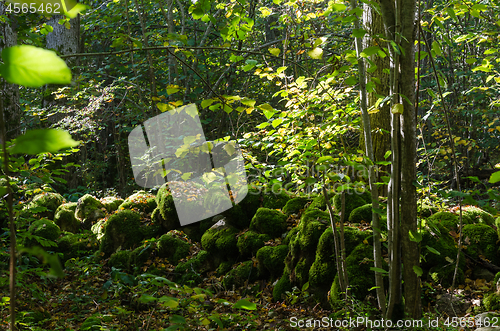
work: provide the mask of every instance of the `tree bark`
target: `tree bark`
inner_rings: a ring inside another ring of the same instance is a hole
[[[19,105],[19,89],[18,85],[8,83],[0,77],[0,88],[1,96],[3,99],[4,117],[6,132],[6,137],[7,141],[17,137],[21,131],[21,111]],[[11,21],[11,23],[2,23],[0,20],[0,34],[3,38],[0,37],[0,55],[4,48],[12,47],[17,44],[17,37],[15,15],[11,15],[5,11],[6,7],[0,2],[0,15],[6,15]]]

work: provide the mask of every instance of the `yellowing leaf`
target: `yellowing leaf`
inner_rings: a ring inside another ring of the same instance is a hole
[[[323,50],[321,48],[317,47],[307,52],[308,55],[313,59],[320,59],[322,58]]]
[[[272,55],[277,56],[280,54],[280,49],[276,48],[270,48],[269,51]]]

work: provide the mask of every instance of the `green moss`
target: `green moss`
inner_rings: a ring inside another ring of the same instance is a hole
[[[372,219],[372,207],[371,203],[356,208],[350,213],[349,218],[349,222],[354,223],[358,223],[365,222],[370,223]]]
[[[438,212],[429,217],[429,220],[439,223],[446,229],[450,230],[457,231],[459,222],[458,216],[452,213],[443,211],[442,212]]]
[[[111,213],[117,210],[118,210],[119,206],[125,201],[123,199],[114,197],[106,197],[100,200],[104,207],[108,213]]]
[[[202,250],[195,256],[189,259],[185,262],[179,263],[175,269],[174,273],[175,273],[176,282],[182,284],[191,284],[191,285],[200,283],[202,280],[201,276],[205,273],[210,269],[209,258],[210,253],[206,251]]]
[[[336,270],[335,260],[334,241],[332,229],[329,227],[324,231],[319,240],[316,252],[315,260],[309,271],[309,282],[312,288],[322,289],[325,294],[329,289],[330,286],[333,281]]]
[[[57,240],[58,247],[56,251],[63,253],[63,262],[71,258],[75,258],[80,257],[87,256],[96,252],[99,248],[99,244],[95,236],[88,233],[80,233],[76,234],[68,233]]]
[[[448,231],[441,223],[433,222],[430,218],[429,221],[422,232],[421,253],[424,257],[422,261],[421,266],[426,269],[429,269],[434,266],[442,266],[448,264],[450,259],[452,260],[456,260],[457,254],[457,248],[454,240],[448,233]],[[465,260],[462,256],[460,259],[460,266],[465,268]],[[439,255],[435,252],[439,252]]]
[[[292,290],[292,285],[290,281],[289,274],[289,273],[285,267],[285,270],[283,274],[276,284],[273,289],[273,300],[275,301],[284,300],[286,295],[286,292]]]
[[[142,232],[140,229],[141,225],[140,220],[141,216],[136,212],[129,210],[122,210],[110,216],[104,226],[104,234],[101,240],[101,251],[104,252],[105,256],[109,256],[119,248],[126,249],[132,248],[140,243],[143,238]]]
[[[372,202],[371,192],[367,190],[363,190],[360,196],[366,203],[367,204],[371,204]]]
[[[281,275],[283,272],[285,266],[284,261],[288,253],[288,245],[279,245],[277,246],[265,246],[259,249],[256,256],[257,257],[259,270],[262,275],[269,273],[273,279]]]
[[[463,220],[465,224],[475,224],[479,223],[489,225],[494,225],[495,221],[494,216],[489,213],[477,207],[473,206],[467,206],[463,208],[462,213]]]
[[[310,221],[301,226],[300,232],[298,238],[299,244],[302,251],[315,251],[316,246],[321,236],[326,229],[328,225],[319,221]]]
[[[167,258],[172,265],[177,265],[180,260],[188,256],[190,251],[191,246],[187,240],[187,237],[180,232],[175,230],[172,230],[166,234],[162,235],[157,242],[158,256],[163,258]]]
[[[272,189],[274,188],[266,188],[263,193],[263,203],[262,203],[264,208],[275,209],[279,209],[283,208],[290,199],[290,194],[281,188],[277,189],[278,188]]]
[[[223,261],[219,266],[216,271],[216,274],[219,276],[225,275],[226,274],[232,269],[233,263],[232,261]]]
[[[343,305],[344,294],[340,291],[339,277],[337,273],[334,278],[334,280],[332,284],[331,283],[329,302],[331,307],[333,311],[338,311]]]
[[[160,205],[161,199],[165,196],[169,195],[170,194],[170,190],[167,182],[158,189],[155,199],[157,203],[157,205]]]
[[[258,277],[258,270],[253,265],[253,261],[249,261],[243,262],[238,265],[234,268],[229,271],[222,281],[222,284],[226,290],[233,290],[233,288],[237,288],[243,286],[248,281],[249,283],[255,281]]]
[[[366,201],[363,199],[361,195],[357,193],[353,193],[349,194],[345,193],[345,216],[347,216],[343,219],[347,220],[353,210],[364,205],[366,205]],[[333,205],[337,213],[340,213],[341,209],[341,194],[336,194],[333,198]]]
[[[75,216],[81,221],[83,221],[83,225],[85,229],[90,229],[93,224],[99,219],[105,217],[105,214],[103,210],[104,208],[103,204],[97,199],[89,194],[86,194],[79,199],[77,205],[75,212]]]
[[[285,238],[282,243],[285,245],[289,245],[291,240],[296,237],[298,232],[299,232],[299,228],[298,227],[294,227],[287,233]]]
[[[425,218],[427,218],[437,213],[438,212],[438,208],[425,204],[418,203],[417,206],[417,213],[420,217]]]
[[[176,228],[180,226],[180,222],[177,214],[173,197],[168,190],[164,190],[162,195],[159,200],[158,207],[160,215],[160,221],[162,226],[168,231]]]
[[[154,196],[144,191],[140,191],[130,196],[120,205],[118,209],[136,209],[141,212],[150,213],[155,209],[157,205],[156,200]]]
[[[57,209],[55,213],[54,219],[54,223],[58,225],[62,231],[66,231],[74,233],[78,232],[80,228],[80,221],[76,218],[75,213],[77,203],[71,202],[72,203],[67,203],[60,205]]]
[[[61,232],[60,228],[55,223],[50,220],[46,219],[41,219],[36,221],[30,226],[29,231],[32,235],[35,235],[44,238],[48,240],[54,241],[60,236]]]
[[[500,296],[498,293],[494,292],[485,296],[483,300],[483,304],[486,310],[489,311],[496,311],[500,310]]]
[[[232,227],[228,226],[220,226],[218,227],[213,227],[206,231],[202,236],[201,241],[203,249],[211,253],[215,253],[220,255],[224,257],[232,257],[238,254],[237,241],[236,237],[238,230]]]
[[[313,221],[319,221],[323,223],[330,224],[330,217],[328,212],[323,211],[319,209],[315,209],[309,208],[302,214],[299,226],[301,229],[303,228],[309,223]],[[338,218],[336,218],[336,221],[338,221]]]
[[[498,254],[498,247],[496,243],[498,239],[498,236],[495,230],[486,224],[469,224],[464,226],[462,233],[465,242],[469,241],[470,242],[466,249],[466,253],[477,259],[481,255],[482,255],[493,263],[498,265],[500,261]]]
[[[253,218],[250,225],[250,229],[258,232],[267,234],[275,238],[281,236],[281,234],[285,232],[287,227],[287,223],[286,222],[287,216],[281,212],[273,209],[263,208],[259,208]]]
[[[455,268],[455,263],[451,264],[448,264],[444,266],[436,266],[432,267],[429,271],[429,275],[431,280],[442,285],[442,286],[446,288],[451,287]],[[460,267],[457,271],[457,277],[455,282],[455,286],[459,285],[464,283],[465,278],[463,270]]]
[[[131,269],[134,269],[134,272],[142,272],[142,269],[146,262],[151,259],[153,252],[154,254],[155,246],[152,242],[145,242],[133,250],[130,255],[129,260],[129,265]]]
[[[272,238],[268,235],[264,234],[260,234],[256,232],[249,230],[238,237],[237,246],[239,251],[241,255],[246,257],[250,256],[255,255],[259,248],[263,247],[265,242]]]
[[[375,280],[374,273],[369,269],[374,266],[371,256],[373,256],[373,246],[361,243],[353,250],[346,259],[347,271],[349,279],[349,284],[352,289],[352,295],[359,300],[363,300],[369,294],[369,289],[373,287]],[[337,302],[342,299],[340,296],[340,292],[338,287],[331,292],[333,302]],[[339,286],[334,280],[334,285]]]
[[[122,270],[126,270],[128,269],[129,261],[130,255],[131,257],[131,252],[127,250],[121,250],[123,251],[118,251],[112,254],[110,258],[109,257],[108,265]]]
[[[104,234],[104,226],[106,222],[106,219],[102,219],[97,222],[91,227],[91,232],[95,235],[97,239],[99,242]]]
[[[326,209],[326,204],[325,199],[323,195],[318,195],[312,200],[311,204],[307,207],[306,211],[309,210],[315,209],[324,210]]]
[[[284,214],[289,215],[296,213],[297,213],[302,209],[303,209],[307,202],[311,200],[305,197],[297,197],[289,200],[283,208],[282,210]]]
[[[298,283],[301,288],[305,283],[307,283],[309,279],[309,269],[310,265],[305,257],[301,258],[300,258],[294,269],[294,275],[296,283]]]
[[[35,196],[32,201],[28,205],[28,209],[39,207],[44,207],[47,209],[44,211],[36,214],[42,217],[53,219],[54,215],[57,209],[64,201],[63,197],[59,193],[45,192]]]

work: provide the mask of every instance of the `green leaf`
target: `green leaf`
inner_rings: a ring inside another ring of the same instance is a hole
[[[381,268],[371,267],[370,266],[370,270],[376,272],[388,274],[388,271],[385,270]]]
[[[205,108],[211,105],[212,105],[213,102],[215,102],[215,99],[209,99],[207,100],[203,100],[201,103],[202,108]]]
[[[336,3],[334,3],[329,6],[332,9],[330,10],[337,11],[343,11],[348,7],[344,4]]]
[[[313,49],[308,51],[307,54],[313,59],[321,59],[323,54],[323,49],[317,47]]]
[[[422,269],[418,266],[413,266],[413,269],[415,273],[416,273],[418,277],[421,277],[423,273]]]
[[[171,323],[178,324],[186,324],[186,320],[183,316],[177,315],[172,315],[169,319]]]
[[[18,45],[3,50],[2,57],[4,64],[0,65],[0,74],[10,83],[21,85],[27,87],[40,87],[47,84],[71,84],[71,71],[63,60],[57,56],[55,52],[28,45]]]
[[[433,41],[432,46],[432,50],[435,52],[436,56],[442,56],[442,51],[440,45],[437,41]]]
[[[500,171],[498,171],[494,173],[490,176],[489,183],[492,183],[493,184],[500,181]]]
[[[331,156],[323,156],[319,158],[318,159],[316,162],[318,164],[322,163],[329,160],[333,159],[333,157]]]
[[[380,47],[376,46],[371,46],[366,48],[361,52],[360,57],[368,57],[373,55],[377,53],[380,49]]]
[[[144,293],[143,293],[141,297],[137,300],[141,303],[145,303],[145,304],[158,300],[158,299],[148,294]]]
[[[277,56],[280,54],[280,49],[276,48],[269,48],[269,51],[272,55]]]
[[[420,233],[416,232],[414,232],[410,230],[409,233],[409,239],[414,242],[420,242],[422,239],[422,237]]]
[[[239,309],[252,310],[256,310],[256,304],[251,302],[246,299],[242,299],[235,303],[233,307]]]
[[[272,126],[275,128],[280,125],[283,121],[285,119],[281,118],[278,118],[272,121]]]
[[[73,140],[68,132],[56,129],[39,129],[26,132],[25,134],[18,137],[14,140],[14,145],[10,148],[10,153],[15,154],[28,154],[33,155],[46,152],[54,153],[61,149],[78,146],[79,142]]]
[[[433,248],[427,245],[426,244],[426,248],[431,252],[437,255],[441,255],[440,252]]]
[[[172,309],[173,309],[177,308],[178,304],[179,304],[177,299],[172,297],[166,296],[161,296],[158,301],[164,306],[168,307]]]
[[[276,112],[272,106],[266,103],[266,104],[259,105],[258,108],[262,110],[266,118],[269,119],[273,116]]]
[[[367,31],[361,28],[362,29],[353,29],[353,34],[352,32],[353,37],[357,38],[361,38],[365,36],[364,35],[368,32]]]

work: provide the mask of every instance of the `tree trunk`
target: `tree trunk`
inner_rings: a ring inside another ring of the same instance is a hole
[[[19,105],[19,86],[14,84],[9,84],[0,77],[0,95],[3,99],[4,117],[6,132],[6,137],[7,141],[17,137],[21,132],[21,111]],[[0,39],[0,53],[5,48],[11,47],[17,44],[17,34],[15,24],[15,14],[11,15],[5,11],[6,7],[0,2],[0,15],[6,15],[11,20],[11,24],[0,22],[0,36],[4,37]]]

